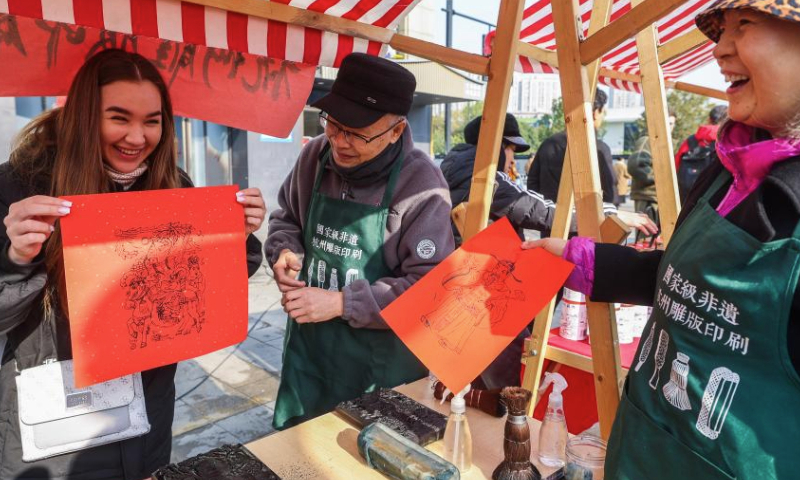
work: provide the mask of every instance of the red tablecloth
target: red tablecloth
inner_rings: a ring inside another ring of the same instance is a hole
[[[566,339],[560,336],[558,327],[550,330],[548,345],[561,348],[568,351],[591,357],[591,346],[588,339],[581,341],[574,341]],[[623,368],[629,369],[637,349],[640,338],[635,338],[633,343],[620,345],[620,357]]]

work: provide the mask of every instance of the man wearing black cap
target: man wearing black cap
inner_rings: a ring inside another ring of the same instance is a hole
[[[453,251],[453,238],[449,225],[450,201],[443,176],[423,151],[415,149],[405,116],[410,110],[416,84],[414,76],[400,65],[378,57],[356,53],[343,59],[331,92],[312,105],[323,111],[319,117],[325,133],[307,144],[277,197],[280,208],[271,213],[265,252],[283,296],[282,303],[290,318],[287,327],[283,367],[273,423],[280,430],[331,410],[341,401],[352,399],[374,388],[391,387],[425,377],[427,370],[384,323],[380,311]]]
[[[523,229],[549,230],[553,221],[555,204],[538,193],[520,188],[505,171],[514,160],[514,152],[526,152],[530,147],[521,135],[516,117],[507,112],[503,132],[502,149],[499,153],[495,183],[495,187],[489,214],[492,221],[506,216],[523,239]],[[450,190],[451,203],[456,206],[468,200],[473,173],[482,115],[468,122],[464,130],[465,143],[457,145],[448,153],[440,166]],[[454,224],[453,229],[457,246],[461,240],[460,234]]]

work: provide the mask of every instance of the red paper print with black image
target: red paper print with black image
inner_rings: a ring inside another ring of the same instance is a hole
[[[202,355],[245,340],[247,324],[247,274],[243,207],[235,200],[236,186],[226,186],[63,197],[73,202],[71,213],[61,220],[68,307],[77,388]]]

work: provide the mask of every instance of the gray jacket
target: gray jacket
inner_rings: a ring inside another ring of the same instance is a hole
[[[411,131],[407,128],[402,138],[406,155],[390,205],[383,245],[384,261],[396,275],[379,279],[370,284],[367,280],[357,280],[342,289],[344,296],[344,318],[354,328],[388,328],[379,312],[451,253],[455,247],[450,225],[450,213],[451,207],[449,191],[441,172],[425,153],[414,147]],[[276,262],[283,248],[296,253],[304,253],[303,235],[321,151],[328,141],[323,134],[309,142],[303,149],[295,166],[284,182],[278,196],[279,208],[272,211],[269,220],[269,235],[265,243],[265,254],[270,267]],[[320,187],[321,194],[364,204],[380,205],[386,185],[385,181],[365,187],[355,187],[345,181],[330,167],[324,174]],[[420,258],[416,247],[424,240],[431,240],[436,247],[433,257],[428,259]]]
[[[0,334],[8,334],[8,342],[2,356],[2,367],[0,371],[0,480],[23,478],[27,480],[139,480],[148,476],[157,468],[169,463],[172,437],[171,432],[175,400],[175,389],[173,381],[176,369],[174,364],[141,372],[148,418],[151,425],[151,431],[143,436],[29,463],[22,462],[15,378],[17,369],[31,368],[50,358],[67,359],[72,358],[71,341],[67,319],[53,311],[60,311],[56,304],[48,315],[44,312],[42,300],[47,277],[42,254],[29,265],[17,265],[10,260],[8,253],[10,244],[4,224],[0,223]],[[6,218],[10,204],[36,194],[47,194],[49,182],[41,181],[33,184],[18,177],[8,163],[0,165],[0,219]],[[261,263],[261,244],[254,236],[250,235],[247,240],[248,273],[253,275]],[[181,171],[182,187],[191,187],[191,179]],[[131,186],[131,191],[141,191],[144,177]]]

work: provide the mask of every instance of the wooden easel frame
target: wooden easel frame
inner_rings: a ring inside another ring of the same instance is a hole
[[[686,0],[633,0],[632,9],[615,22],[608,24],[612,0],[596,0],[588,39],[581,39],[577,0],[552,0],[558,50],[554,52],[518,41],[525,0],[501,0],[493,55],[489,58],[460,51],[395,33],[387,29],[263,0],[184,0],[193,3],[258,17],[384,43],[397,50],[466,71],[489,77],[470,197],[467,206],[465,238],[469,238],[487,225],[496,168],[496,153],[500,148],[502,129],[516,56],[520,54],[559,67],[569,142],[552,234],[565,239],[574,204],[577,212],[579,234],[597,239],[608,239],[608,235],[601,236],[602,207],[597,166],[595,135],[592,125],[592,98],[598,75],[641,83],[643,88],[664,240],[668,241],[673,231],[679,208],[671,146],[666,125],[665,87],[726,99],[722,92],[679,82],[665,84],[660,65],[702,44],[706,39],[697,31],[658,46],[654,23],[683,4]],[[620,367],[613,310],[606,304],[588,302],[590,328],[593,334],[591,363],[560,351],[553,357],[564,363],[574,362],[594,371],[601,431],[607,439],[618,405],[622,374]],[[537,317],[536,327],[525,360],[527,367],[524,384],[535,391],[547,351],[547,339],[553,308],[552,302]],[[597,59],[635,34],[638,44],[641,75],[632,75],[601,68]]]
[[[559,67],[568,137],[568,148],[557,201],[557,209],[552,234],[566,239],[574,204],[578,215],[578,234],[600,240],[610,240],[601,236],[602,207],[597,166],[596,143],[591,105],[599,74],[642,84],[654,166],[664,241],[670,241],[679,210],[671,141],[667,125],[666,87],[660,65],[702,44],[705,40],[700,32],[687,34],[663,45],[658,44],[655,22],[681,5],[684,0],[632,0],[632,10],[612,25],[608,22],[613,0],[598,0],[594,3],[588,38],[582,42],[577,0],[552,0],[557,48],[555,53],[517,41],[519,52]],[[601,434],[608,439],[618,405],[623,376],[620,362],[614,310],[611,305],[587,302],[588,317],[593,336],[591,364],[577,355],[562,351],[550,356],[562,363],[591,367],[594,375]],[[547,342],[554,306],[551,302],[538,316],[531,339],[523,356],[527,369],[522,385],[536,393],[547,349]],[[494,174],[494,162],[490,160],[488,166],[476,164],[467,215],[466,238],[485,227],[491,196],[491,186],[488,181]],[[641,75],[623,75],[600,67],[598,58],[635,34],[639,53]],[[504,22],[509,20],[502,7],[493,57],[516,56],[514,45],[508,45],[499,35]],[[723,98],[721,92],[690,87],[676,83],[670,86]],[[484,110],[484,120],[492,113]],[[484,134],[482,128],[478,156]],[[474,192],[483,186],[483,192]]]

